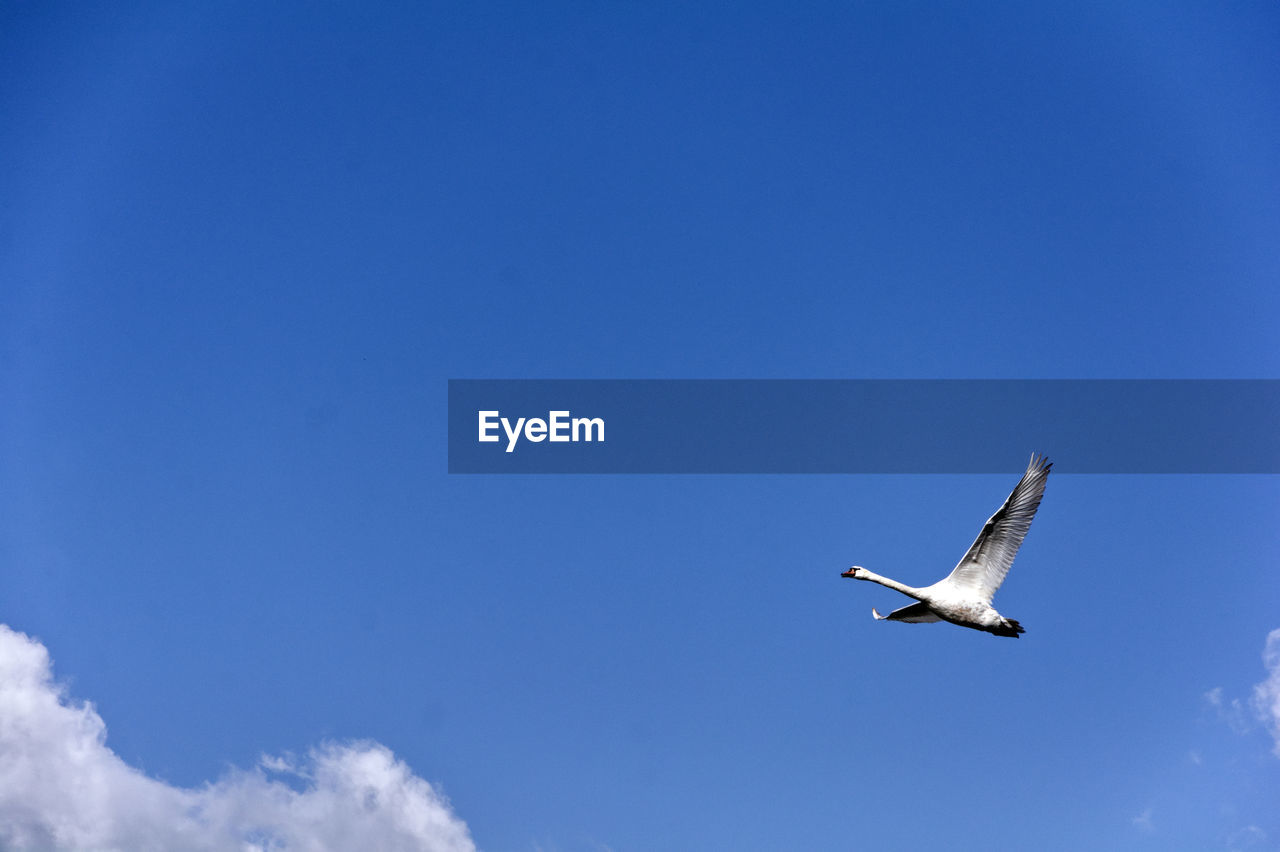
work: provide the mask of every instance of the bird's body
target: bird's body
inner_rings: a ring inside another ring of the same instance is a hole
[[[873,608],[875,619],[920,623],[943,621],[1004,636],[1016,637],[1025,631],[1018,622],[1004,617],[991,606],[991,600],[1007,574],[1041,501],[1051,464],[1047,459],[1033,455],[1025,473],[1006,501],[986,523],[970,549],[946,578],[927,587],[911,587],[855,565],[841,576],[874,582],[915,598],[917,602],[883,616]]]

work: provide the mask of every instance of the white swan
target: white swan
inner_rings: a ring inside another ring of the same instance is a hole
[[[1024,475],[1002,506],[985,524],[974,543],[952,572],[943,580],[923,588],[911,587],[856,566],[843,573],[844,577],[875,582],[914,598],[919,601],[883,616],[873,607],[873,616],[878,620],[894,620],[912,623],[945,621],[1002,636],[1016,637],[1025,631],[1017,621],[1003,617],[990,605],[993,596],[1005,578],[1042,499],[1051,463],[1033,454]]]

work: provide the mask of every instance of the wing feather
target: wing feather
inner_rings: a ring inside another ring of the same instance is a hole
[[[928,605],[923,602],[916,602],[895,610],[886,616],[881,616],[873,607],[873,614],[877,620],[895,620],[910,623],[928,623],[937,622],[942,619],[931,611]]]
[[[1045,457],[1033,455],[1023,477],[997,512],[988,519],[975,541],[945,581],[962,588],[989,603],[1004,580],[1041,502],[1051,464]]]

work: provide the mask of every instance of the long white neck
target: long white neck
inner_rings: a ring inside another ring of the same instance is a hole
[[[864,568],[860,579],[871,581],[892,589],[918,600],[922,598],[922,589],[911,587],[889,578],[874,573]]]

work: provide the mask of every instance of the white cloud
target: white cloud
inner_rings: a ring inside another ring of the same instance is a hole
[[[1223,687],[1216,687],[1204,693],[1203,697],[1207,704],[1214,708],[1220,719],[1227,723],[1235,732],[1243,734],[1250,730],[1253,724],[1249,719],[1242,701],[1238,698],[1228,700],[1223,697]]]
[[[1257,721],[1261,721],[1271,734],[1275,742],[1274,753],[1280,757],[1280,628],[1268,633],[1262,656],[1268,675],[1264,681],[1254,686],[1251,701],[1243,701],[1239,698],[1225,699],[1223,687],[1216,687],[1204,693],[1203,698],[1232,729],[1239,733],[1245,733],[1254,729]]]
[[[1154,831],[1154,824],[1152,819],[1153,813],[1152,808],[1146,808],[1143,812],[1131,820],[1132,824],[1140,830],[1144,832],[1149,833]]]
[[[106,726],[91,704],[71,701],[53,680],[48,650],[39,642],[0,624],[0,848],[22,852],[41,850],[179,850],[195,852],[275,852],[362,849],[397,850],[475,850],[466,825],[452,811],[446,799],[383,746],[375,742],[331,743],[312,749],[304,758],[264,757],[256,768],[236,771],[194,790],[174,787],[130,767],[105,745]]]
[[[1232,834],[1227,841],[1227,849],[1232,850],[1242,850],[1254,848],[1266,842],[1267,837],[1266,832],[1257,826],[1250,825]]]
[[[1275,754],[1280,757],[1280,628],[1270,632],[1267,638],[1263,653],[1264,664],[1268,671],[1268,676],[1266,680],[1255,686],[1253,700],[1254,708],[1275,739]]]

